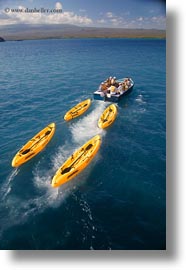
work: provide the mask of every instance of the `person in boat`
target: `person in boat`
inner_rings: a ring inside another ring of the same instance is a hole
[[[123,86],[124,84],[124,91],[128,90],[128,89],[131,85],[131,83],[130,78],[126,78],[124,81]]]
[[[116,79],[116,77],[113,77],[111,81],[111,85],[115,86],[117,89],[119,87],[119,83]]]
[[[108,87],[107,83],[103,83],[102,90],[103,91],[105,91],[103,92],[107,91]]]
[[[125,83],[123,87],[124,91],[127,91],[129,87],[127,87],[129,86]]]
[[[127,82],[126,83],[129,88],[131,85],[131,83],[130,78],[127,78]]]
[[[112,86],[115,86],[116,82],[116,77],[111,78],[111,81],[110,82]]]
[[[108,80],[107,80],[105,81],[104,82],[104,87],[107,88],[110,86],[108,82]]]
[[[102,92],[100,91],[103,91],[104,82],[102,82],[99,87],[98,90],[98,91]]]
[[[121,95],[121,93],[122,95],[124,91],[124,87],[123,83],[120,82],[118,88],[117,89],[117,93]]]
[[[112,85],[107,89],[109,90],[111,95],[115,95],[116,93],[116,87]]]
[[[106,95],[108,87],[106,82],[102,82],[99,88],[101,98],[102,97],[104,97]]]
[[[106,83],[109,88],[111,85],[112,76],[111,78],[111,75],[108,79],[107,77]]]

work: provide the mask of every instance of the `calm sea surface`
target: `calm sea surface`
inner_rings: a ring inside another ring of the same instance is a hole
[[[137,249],[165,249],[166,179],[166,75],[165,64],[166,40],[138,39],[68,39],[64,40],[43,40],[0,43],[0,117],[1,121],[0,152],[0,249]],[[93,91],[107,76],[115,76],[119,78],[129,76],[133,78],[135,86],[132,92],[118,104],[118,115],[114,124],[106,130],[100,130],[97,126],[97,120],[107,104],[99,101],[92,101],[92,105],[84,115],[66,124],[63,119],[65,112],[77,103],[92,96]],[[100,134],[102,138],[102,144],[98,154],[89,166],[79,175],[71,181],[57,189],[53,189],[50,184],[51,179],[58,167],[80,146],[96,134]],[[16,169],[11,167],[12,159],[21,146],[52,121],[56,123],[56,132],[52,140],[41,153],[24,165]]]

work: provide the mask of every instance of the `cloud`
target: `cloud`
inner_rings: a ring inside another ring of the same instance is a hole
[[[122,23],[123,23],[122,19],[120,17],[118,18],[114,18],[110,20],[114,26],[117,26],[121,24]]]
[[[78,15],[73,12],[71,12],[67,11],[58,13],[59,12],[33,12],[29,13],[21,12],[13,12],[11,11],[7,12],[3,11],[4,18],[3,19],[1,15],[0,21],[0,25],[6,25],[23,23],[28,24],[69,24],[84,25],[88,25],[92,23],[92,19],[86,16],[82,16]],[[54,10],[62,10],[62,5],[60,2],[56,2]],[[20,10],[24,10],[27,9],[23,6],[19,6],[18,9]]]
[[[97,20],[97,23],[101,23],[102,24],[107,22],[103,19],[99,19],[101,20]]]
[[[162,16],[155,16],[151,17],[151,20],[155,25],[160,26],[160,25],[165,27],[166,25],[166,17]]]
[[[12,20],[6,19],[0,19],[0,26],[11,25],[12,24],[16,24],[17,22],[17,20],[10,19]]]
[[[135,28],[141,28],[148,29],[152,28],[159,29],[165,29],[166,23],[166,17],[164,16],[155,16],[147,17],[149,16],[144,17],[140,16],[141,17],[131,18],[130,18],[127,16],[122,17],[115,14],[111,12],[108,12],[102,15],[102,19],[98,20],[97,23],[102,23],[106,24],[111,27],[130,28],[128,29]]]
[[[150,28],[165,29],[166,25],[166,16],[154,16],[153,12],[149,13],[148,12],[149,16],[143,16],[133,17],[129,16],[130,12],[126,10],[121,16],[112,12],[108,11],[99,13],[99,18],[93,21],[85,12],[87,11],[83,9],[79,9],[78,14],[68,11],[63,11],[63,8],[61,2],[56,0],[53,10],[61,10],[64,12],[37,12],[33,13],[17,12],[11,12],[11,9],[8,13],[0,9],[0,24],[1,26],[5,25],[25,23],[26,24],[71,24],[87,26],[89,25],[96,26],[101,26],[127,28]],[[22,5],[16,8],[25,9]]]
[[[119,21],[115,18],[114,18],[110,20],[113,24],[117,24],[118,22]]]
[[[55,7],[57,9],[62,9],[62,4],[60,2],[56,2]]]
[[[140,17],[136,20],[139,21],[143,21],[145,19],[142,17]]]
[[[112,12],[107,12],[106,14],[107,18],[113,18],[114,16]]]
[[[107,12],[104,17],[105,17],[104,23],[105,22],[106,22],[112,26],[117,26],[121,24],[123,24],[124,20],[122,17],[118,16],[111,12]]]

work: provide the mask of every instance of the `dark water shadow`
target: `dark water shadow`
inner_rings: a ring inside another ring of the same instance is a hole
[[[167,243],[166,250],[148,251],[150,250],[144,251],[9,251],[9,258],[13,263],[22,262],[46,262],[71,262],[73,255],[73,261],[79,262],[82,261],[90,261],[94,260],[99,261],[117,261],[123,262],[135,260],[149,262],[156,260],[160,261],[175,261],[178,255],[177,218],[177,207],[178,209],[177,200],[178,192],[176,181],[175,181],[178,170],[178,151],[176,146],[176,142],[178,137],[177,128],[178,106],[178,101],[177,94],[174,88],[174,78],[178,78],[178,64],[176,54],[177,49],[178,15],[174,13],[170,12],[167,15],[167,89],[167,111],[166,109],[167,117],[167,158]]]

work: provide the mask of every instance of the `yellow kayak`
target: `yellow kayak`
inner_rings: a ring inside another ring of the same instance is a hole
[[[49,142],[53,136],[55,131],[55,123],[52,123],[50,124],[38,133],[21,148],[15,156],[12,161],[12,165],[13,167],[17,167],[21,165],[29,160],[39,153],[40,151],[44,149],[44,148]]]
[[[64,117],[64,120],[68,121],[72,120],[72,119],[77,117],[81,115],[90,107],[91,103],[91,99],[86,99],[88,100],[85,100],[75,106],[66,113]]]
[[[102,129],[106,128],[111,125],[114,121],[117,115],[117,109],[115,105],[113,104],[112,104],[106,108],[102,114],[98,121],[98,124],[99,128],[103,128]]]
[[[69,157],[66,161],[58,170],[54,176],[51,183],[52,187],[58,187],[63,184],[69,181],[82,171],[91,161],[94,157],[99,149],[101,144],[101,139],[100,135],[96,135],[77,150]]]

